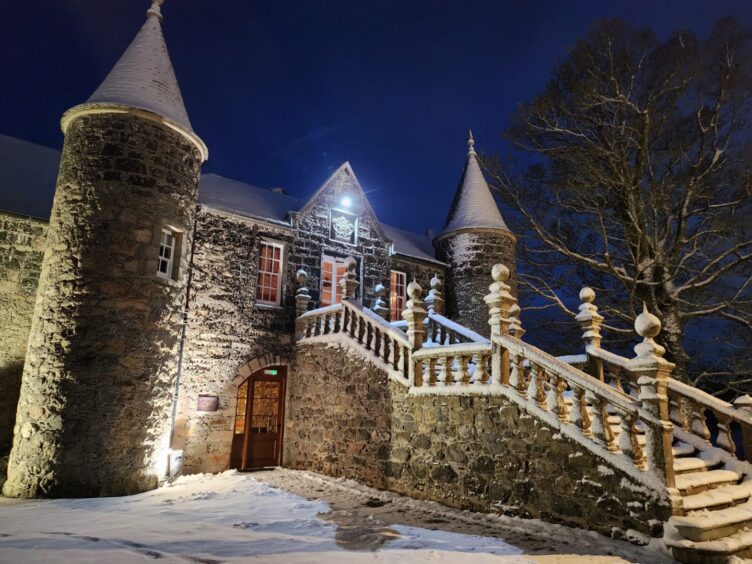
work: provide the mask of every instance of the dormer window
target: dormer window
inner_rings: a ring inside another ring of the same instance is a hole
[[[164,279],[177,279],[177,268],[176,255],[178,251],[179,237],[178,233],[170,229],[166,228],[161,230],[157,271],[157,276]]]

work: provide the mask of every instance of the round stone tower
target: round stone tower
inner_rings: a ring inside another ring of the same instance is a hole
[[[110,73],[88,101],[65,112],[61,123],[65,139],[23,376],[12,449],[3,494],[16,497],[61,497],[123,495],[154,488],[165,472],[182,315],[201,164],[207,159],[207,150],[190,125],[162,34],[160,0],[149,8],[145,24]]]
[[[488,311],[483,299],[488,290],[491,270],[494,264],[501,263],[508,267],[511,274],[510,283],[516,296],[515,269],[515,238],[506,225],[480,168],[474,148],[474,138],[469,132],[467,158],[461,179],[442,231],[434,240],[438,258],[449,265],[446,275],[446,308],[448,317],[481,334],[489,336]]]

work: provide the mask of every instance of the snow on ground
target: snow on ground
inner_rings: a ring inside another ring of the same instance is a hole
[[[334,479],[307,472],[280,469],[244,475],[231,471],[216,475],[187,476],[157,490],[129,497],[55,500],[19,500],[0,498],[0,563],[132,563],[150,561],[212,564],[222,562],[307,563],[313,564],[381,562],[398,563],[563,563],[672,562],[660,552],[605,538],[599,534],[535,521],[465,512],[368,488],[351,481]]]

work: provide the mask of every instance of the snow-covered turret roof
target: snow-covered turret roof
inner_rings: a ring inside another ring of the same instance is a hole
[[[167,48],[161,26],[162,16],[160,7],[164,0],[154,0],[147,12],[146,20],[138,33],[105,79],[86,102],[66,112],[62,122],[64,130],[74,116],[94,111],[118,108],[128,108],[145,111],[163,118],[165,123],[183,133],[200,146],[202,153],[206,153],[206,148],[193,131],[184,103]]]
[[[474,140],[471,132],[469,131],[467,159],[460,182],[443,229],[439,236],[456,230],[472,228],[488,228],[509,231],[504,221],[481,170],[474,147]]]

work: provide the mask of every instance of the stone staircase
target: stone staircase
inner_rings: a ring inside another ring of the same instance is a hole
[[[577,318],[583,328],[587,354],[557,358],[520,340],[524,332],[519,319],[520,311],[507,286],[508,270],[497,264],[492,274],[494,281],[485,300],[489,307],[490,340],[446,319],[437,309],[424,310],[420,287],[412,282],[403,322],[391,323],[356,302],[346,290],[344,303],[300,314],[296,326],[297,340],[343,341],[362,349],[364,356],[387,372],[392,380],[406,386],[409,395],[501,396],[559,432],[560,437],[573,440],[652,491],[670,499],[671,517],[663,520],[664,543],[678,561],[689,563],[722,563],[736,558],[752,558],[752,466],[746,461],[752,458],[752,399],[745,396],[732,405],[669,377],[674,366],[663,358],[663,349],[653,340],[660,330],[659,320],[645,311],[635,321],[635,330],[644,340],[635,347],[636,357],[627,359],[600,348],[600,326],[603,320],[594,304],[595,294],[587,287],[579,294],[583,302]],[[743,457],[737,451],[735,438],[743,437]],[[576,361],[585,371],[569,363]]]

